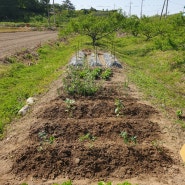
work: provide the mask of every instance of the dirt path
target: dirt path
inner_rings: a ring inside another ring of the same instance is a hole
[[[11,55],[20,50],[28,48],[33,48],[47,41],[52,40],[57,38],[57,34],[59,33],[52,31],[32,31],[28,32],[24,32],[6,33],[0,33],[0,59],[8,55]]]
[[[36,104],[32,107],[32,111],[24,117],[12,123],[7,132],[7,137],[2,141],[0,141],[0,185],[19,185],[25,181],[30,185],[50,185],[55,182],[61,183],[66,179],[73,179],[73,185],[87,185],[96,184],[101,180],[117,182],[122,182],[128,179],[131,183],[136,183],[140,185],[181,185],[185,184],[185,170],[179,155],[179,150],[183,143],[185,135],[178,126],[174,125],[154,108],[150,103],[142,100],[142,94],[138,93],[137,88],[132,84],[124,88],[122,84],[127,80],[125,68],[115,71],[112,80],[105,82],[104,87],[101,92],[93,98],[75,97],[66,96],[64,93],[58,94],[58,89],[62,88],[61,83],[61,78],[51,84],[50,90],[40,98]],[[126,144],[120,136],[120,131],[126,131],[132,136],[137,136],[137,144]],[[125,107],[123,111],[124,116],[116,117],[114,111],[115,106],[114,103],[118,98],[124,102]],[[73,113],[70,117],[66,110],[64,101],[66,97],[71,98],[75,98],[75,108]],[[89,133],[96,138],[94,141],[79,141],[79,136]],[[45,137],[54,136],[55,140],[53,144],[49,144],[39,135],[44,133]]]

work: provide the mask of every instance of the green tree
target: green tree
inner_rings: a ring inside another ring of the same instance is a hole
[[[152,20],[148,17],[143,17],[141,20],[140,26],[140,30],[141,34],[145,36],[147,41],[156,36],[157,34],[157,26],[156,28],[155,23],[154,21],[150,21]]]
[[[0,20],[10,20],[14,18],[18,18],[19,16],[18,0],[3,0],[5,1],[1,1],[0,6]]]
[[[80,16],[80,17],[71,21],[67,28],[67,33],[71,32],[75,32],[79,34],[86,35],[90,37],[92,41],[93,46],[97,45],[97,41],[117,31],[122,27],[122,22],[123,24],[124,17],[122,14],[115,12],[106,12],[106,14],[102,12],[100,15],[92,14],[93,13],[86,15]]]
[[[140,29],[140,19],[136,16],[134,15],[132,16],[128,18],[127,17],[126,26],[126,30],[131,33],[133,34],[131,35],[138,36]]]
[[[32,16],[36,14],[38,15],[40,14],[42,15],[47,13],[47,9],[45,5],[50,0],[1,0],[0,7],[0,20],[15,20],[20,19],[24,21],[25,18]]]

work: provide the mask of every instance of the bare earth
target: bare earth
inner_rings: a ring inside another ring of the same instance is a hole
[[[87,185],[96,184],[101,180],[114,182],[113,184],[127,180],[140,185],[185,185],[185,169],[179,154],[180,149],[184,143],[185,134],[178,125],[176,125],[168,118],[168,114],[162,115],[159,110],[152,106],[149,102],[143,101],[142,95],[133,84],[129,84],[129,88],[123,88],[123,84],[126,80],[126,67],[122,70],[115,70],[112,79],[104,83],[104,86],[96,96],[90,97],[75,96],[71,97],[63,92],[61,82],[62,77],[58,80],[52,83],[49,91],[41,97],[33,107],[29,114],[14,122],[10,126],[4,139],[0,143],[0,185],[19,185],[26,181],[29,185],[50,185],[55,182],[60,183],[72,178],[74,185]],[[119,134],[123,131],[127,132],[130,136],[137,136],[137,143],[125,143]],[[122,116],[115,116],[115,99],[123,100],[124,108],[121,112]],[[75,99],[75,105],[72,113],[66,112],[66,106],[64,101],[67,98]],[[90,133],[90,138],[96,138],[93,140],[86,140],[80,141],[80,137]],[[52,142],[47,142],[51,136],[56,139]]]
[[[0,59],[8,55],[11,55],[18,51],[29,48],[34,48],[43,43],[50,40],[56,39],[57,37],[58,32],[52,31],[31,31],[27,32],[23,32],[7,33],[0,33]]]

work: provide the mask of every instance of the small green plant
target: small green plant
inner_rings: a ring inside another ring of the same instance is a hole
[[[48,144],[53,144],[55,140],[55,137],[51,135],[49,138],[48,134],[44,131],[42,131],[38,133],[38,137],[40,140],[40,146],[38,146],[37,150],[40,151],[45,150],[43,149],[47,148]]]
[[[82,76],[82,74],[80,76],[79,71],[82,73],[82,71],[79,70],[84,70],[85,70],[84,68],[80,68],[72,66],[70,66],[67,71],[67,75],[66,76],[63,80],[64,89],[68,94],[73,95],[78,94],[76,95],[90,96],[94,95],[99,89],[99,87],[95,81],[95,79],[91,72],[86,73],[86,71]],[[81,77],[84,76],[83,78]]]
[[[117,99],[115,101],[115,107],[116,105],[115,112],[116,116],[119,116],[120,115],[122,110],[123,110],[124,106],[121,100]]]
[[[54,183],[53,185],[72,185],[72,181],[68,181],[66,182],[61,183],[63,184]]]
[[[79,70],[78,73],[79,73],[79,77],[83,79],[84,78],[86,77],[89,72],[90,74],[90,70],[85,68],[83,70]]]
[[[116,185],[132,185],[132,184],[126,181],[126,182],[119,184]]]
[[[128,133],[126,131],[122,131],[120,135],[123,139],[125,144],[127,144],[129,141]]]
[[[130,136],[126,131],[122,131],[120,135],[123,139],[125,144],[133,143],[136,144],[137,142],[137,136]]]
[[[20,185],[29,185],[27,183],[23,183]]]
[[[41,141],[46,141],[47,139],[47,133],[44,131],[42,131],[38,133],[38,136]]]
[[[97,183],[99,184],[97,185],[112,185],[112,183],[110,182],[105,182],[101,181]]]
[[[179,119],[182,117],[183,113],[183,111],[182,110],[178,110],[177,109],[176,114]]]
[[[101,68],[97,67],[99,68],[94,68],[91,72],[92,76],[96,79],[100,78],[101,72],[102,74],[102,68]]]
[[[96,137],[92,136],[90,133],[88,133],[82,136],[81,135],[79,139],[81,142],[86,140],[95,141]]]
[[[49,139],[49,143],[52,144],[53,144],[54,140],[55,142],[55,137],[54,136],[50,136]]]
[[[67,109],[64,111],[69,112],[70,116],[72,117],[73,112],[72,112],[75,107],[74,108],[75,100],[67,98],[66,98],[65,102],[66,106]]]
[[[130,139],[131,142],[135,144],[137,143],[136,138],[137,140],[137,136],[131,136]]]
[[[112,75],[112,70],[108,68],[109,69],[107,69],[101,73],[101,78],[105,80],[110,80],[110,78]]]

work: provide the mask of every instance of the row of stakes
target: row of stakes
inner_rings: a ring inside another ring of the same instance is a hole
[[[111,44],[111,55],[114,56],[114,62],[116,59],[115,55],[116,51],[116,47],[113,41]],[[79,57],[80,46],[80,42],[79,41],[77,46],[75,46],[75,50],[76,62]],[[96,63],[98,59],[98,47],[96,46],[94,47],[96,58]],[[82,47],[82,43],[81,41],[81,45]]]

